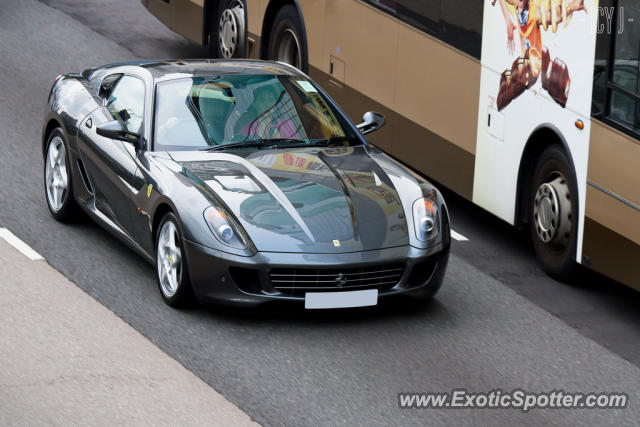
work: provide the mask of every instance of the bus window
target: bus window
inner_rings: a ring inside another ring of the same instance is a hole
[[[481,46],[483,19],[482,21],[484,1],[451,1],[443,0],[441,4],[440,21],[440,31],[439,38],[447,43],[472,56],[479,59],[481,54]]]
[[[620,28],[616,35],[615,46],[615,67],[613,75],[613,81],[632,93],[638,93],[638,60],[640,52],[640,26],[632,24],[640,18],[640,6],[636,0],[620,0],[619,12],[624,26]]]
[[[601,5],[606,8],[615,6],[615,15],[612,20],[614,24],[608,24],[603,16],[600,17],[599,32],[596,45],[592,115],[603,120],[637,138],[640,130],[640,27],[634,23],[640,21],[640,5],[634,0],[602,0]],[[610,64],[610,57],[615,61]]]
[[[438,27],[440,16],[440,0],[367,0],[372,4],[394,15],[399,19],[421,30],[436,36],[438,31]]]

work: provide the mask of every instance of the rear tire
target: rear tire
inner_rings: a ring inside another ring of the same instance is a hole
[[[50,213],[57,221],[64,222],[69,222],[76,218],[79,211],[79,208],[74,198],[73,191],[73,178],[68,146],[63,132],[61,128],[56,128],[50,134],[47,141],[44,160],[44,183],[45,197]]]
[[[162,219],[158,227],[156,235],[156,253],[155,262],[156,276],[160,292],[165,302],[170,306],[175,308],[184,307],[191,305],[195,299],[189,276],[187,259],[183,244],[183,240],[178,221],[174,213],[168,212]]]
[[[267,54],[267,59],[278,61],[290,64],[306,73],[308,66],[308,59],[303,27],[296,7],[290,4],[281,8],[276,15],[269,36]]]
[[[577,268],[576,258],[578,222],[578,192],[573,170],[569,160],[563,149],[557,145],[553,145],[544,150],[537,161],[530,191],[529,220],[534,249],[543,270],[552,277],[560,281],[566,282],[571,279]]]
[[[222,0],[220,4],[213,27],[210,39],[210,52],[213,57],[221,59],[244,58],[246,54],[247,27],[246,22],[246,7],[243,0]]]

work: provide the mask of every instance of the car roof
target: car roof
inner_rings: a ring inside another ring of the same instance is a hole
[[[183,59],[181,60],[149,60],[121,62],[104,65],[87,71],[103,71],[124,67],[139,67],[148,71],[156,82],[178,78],[230,74],[263,74],[304,75],[299,70],[287,64],[273,61],[249,60],[238,59],[230,60],[204,59]]]

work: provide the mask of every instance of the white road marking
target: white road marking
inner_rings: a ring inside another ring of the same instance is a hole
[[[5,228],[0,228],[0,237],[6,241],[23,254],[33,261],[44,260],[42,256],[23,241],[13,234],[12,232]],[[468,241],[468,238],[462,235],[451,229],[451,237],[458,241]]]
[[[0,238],[2,238],[19,251],[33,261],[44,260],[44,258],[38,253],[28,245],[12,233],[12,232],[5,228],[0,228]]]
[[[469,239],[453,230],[452,228],[451,231],[451,237],[456,240],[459,241],[468,241]]]

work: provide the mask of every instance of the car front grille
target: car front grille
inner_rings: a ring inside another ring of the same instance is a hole
[[[304,292],[315,291],[343,291],[369,289],[388,290],[399,282],[404,272],[404,264],[390,264],[386,265],[371,266],[356,268],[309,269],[305,268],[276,268],[271,270],[269,274],[272,286],[283,294],[291,296],[304,296]]]

